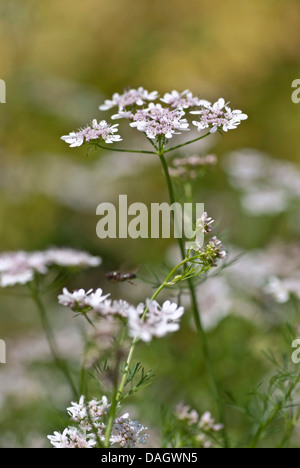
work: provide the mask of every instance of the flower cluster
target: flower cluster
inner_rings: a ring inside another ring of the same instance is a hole
[[[218,101],[213,104],[209,103],[205,105],[204,104],[200,110],[191,111],[191,114],[199,115],[201,120],[192,122],[196,126],[198,131],[200,132],[206,129],[210,129],[210,133],[215,133],[219,129],[223,130],[224,132],[228,132],[228,130],[236,129],[240,125],[241,121],[245,120],[249,117],[240,110],[232,110],[228,105],[222,97]]]
[[[74,312],[86,313],[91,311],[103,317],[114,316],[126,319],[129,314],[129,310],[133,308],[130,304],[122,300],[114,300],[108,299],[111,294],[103,295],[102,289],[98,289],[94,292],[92,289],[88,291],[82,289],[71,292],[69,292],[67,288],[63,288],[63,294],[58,296],[58,302],[62,305],[71,308]]]
[[[199,254],[199,257],[204,265],[208,267],[212,267],[216,266],[216,259],[226,259],[226,253],[223,249],[223,246],[221,242],[216,236],[212,237],[208,243],[203,246],[203,236],[211,234],[215,231],[213,227],[214,220],[205,212],[200,219],[198,219],[196,223],[195,240],[194,244],[192,248],[195,252]]]
[[[174,90],[170,93],[166,93],[162,99],[161,97],[161,101],[166,104],[173,108],[179,108],[186,109],[194,107],[202,106],[206,106],[210,104],[208,101],[202,100],[197,97],[193,96],[193,94],[188,90],[181,92]]]
[[[110,125],[104,120],[98,122],[95,118],[91,123],[91,124],[77,131],[72,132],[68,135],[63,136],[60,138],[72,147],[78,147],[84,144],[85,142],[89,143],[94,141],[103,140],[105,143],[110,144],[117,142],[122,141],[120,135],[115,135],[118,130],[118,124]]]
[[[125,118],[130,122],[130,126],[145,134],[149,140],[155,140],[158,144],[163,146],[175,135],[189,130],[190,124],[185,116],[187,110],[192,114],[199,115],[199,121],[192,121],[199,131],[207,129],[212,133],[220,129],[226,132],[237,127],[242,121],[248,118],[241,110],[231,110],[222,97],[214,105],[206,100],[196,97],[188,90],[181,92],[174,90],[164,95],[160,100],[157,91],[150,92],[141,87],[137,89],[128,89],[123,94],[116,93],[99,107],[102,112],[116,107],[118,111],[112,116],[112,120]],[[105,120],[98,122],[95,118],[89,125],[61,138],[72,147],[77,147],[86,142],[92,142],[100,140],[110,143],[121,141],[121,137],[117,135],[118,125],[110,125]]]
[[[209,269],[217,266],[217,260],[226,258],[227,254],[225,250],[223,250],[223,245],[221,241],[215,236],[211,238],[211,239],[207,244],[203,246],[203,240],[199,232],[192,249],[198,254],[201,261],[204,267]],[[211,225],[207,225],[206,229],[212,229]]]
[[[161,306],[156,301],[146,300],[147,314],[143,320],[143,308],[131,309],[129,313],[129,319],[128,323],[130,336],[137,338],[145,342],[150,342],[153,337],[159,338],[171,333],[178,331],[180,327],[179,322],[180,319],[184,313],[184,307],[179,307],[174,303],[167,301]]]
[[[197,232],[199,232],[205,234],[209,234],[213,232],[214,230],[213,226],[214,220],[210,217],[208,216],[207,212],[204,212],[204,213],[200,219],[198,220],[197,221],[197,227],[196,225]]]
[[[149,92],[142,87],[137,88],[139,89],[130,89],[126,91],[122,94],[116,93],[113,96],[111,100],[105,100],[105,103],[98,108],[102,111],[108,110],[114,107],[118,107],[120,111],[128,107],[131,107],[135,105],[140,106],[144,105],[147,101],[153,101],[157,99],[158,95],[157,91]]]
[[[46,274],[50,267],[54,265],[64,267],[95,267],[101,265],[101,259],[98,257],[93,257],[87,253],[71,249],[57,248],[53,248],[42,252],[32,252],[30,253],[21,251],[19,252],[5,253],[0,256],[0,287],[4,287],[13,286],[17,284],[26,284],[30,282],[34,279],[35,274]]]
[[[214,236],[208,244],[205,249],[204,254],[207,260],[213,265],[215,265],[215,261],[218,259],[225,259],[227,254],[226,255],[226,251],[222,250],[223,249],[223,245],[221,241],[215,236]]]
[[[203,157],[196,155],[192,156],[185,158],[178,158],[174,159],[173,163],[173,167],[170,167],[169,172],[172,177],[180,177],[186,179],[195,179],[201,174],[203,174],[205,169],[216,165],[217,161],[217,157],[214,155],[208,155]]]
[[[195,436],[196,441],[204,448],[212,448],[212,443],[209,436],[214,436],[214,433],[220,432],[224,426],[221,424],[216,424],[214,419],[212,417],[210,412],[206,412],[200,417],[197,411],[182,403],[180,403],[176,408],[175,413],[175,417],[180,421],[188,428],[192,427],[192,432]]]
[[[87,403],[82,395],[79,402],[72,402],[72,406],[67,410],[71,420],[76,426],[70,426],[61,433],[57,432],[47,437],[55,448],[101,448],[96,445],[104,442],[105,438],[106,425],[105,421],[110,408],[107,398],[104,395],[100,401],[94,400]],[[115,419],[110,439],[110,446],[125,448],[134,448],[139,444],[145,444],[148,436],[145,432],[146,428],[137,422],[130,419],[128,412],[122,416]]]
[[[164,137],[168,139],[172,138],[174,134],[180,134],[180,132],[189,130],[189,122],[184,118],[185,112],[179,109],[173,109],[165,108],[160,104],[150,103],[148,108],[143,109],[139,109],[134,112],[130,111],[119,111],[119,113],[112,116],[112,119],[126,118],[131,122],[130,126],[137,129],[139,131],[145,133],[148,138],[152,140],[160,137]]]
[[[57,298],[61,305],[71,308],[73,311],[85,314],[88,312],[93,312],[102,317],[112,316],[128,320],[129,336],[137,338],[145,342],[149,342],[155,337],[162,337],[179,329],[179,320],[184,312],[184,308],[179,306],[167,300],[161,307],[156,301],[146,300],[146,305],[140,304],[136,307],[122,300],[114,300],[108,299],[109,295],[103,295],[103,291],[99,289],[94,292],[92,290],[86,291],[82,289],[70,293],[65,287],[62,294]]]

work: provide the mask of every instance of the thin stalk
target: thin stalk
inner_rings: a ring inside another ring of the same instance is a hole
[[[212,390],[213,390],[218,408],[220,422],[224,425],[223,437],[225,446],[228,447],[228,440],[225,425],[225,416],[216,377],[214,372],[211,355],[206,334],[204,330],[198,305],[193,278],[188,279],[188,284],[190,291],[194,318],[197,330],[201,339],[203,352],[208,373]],[[164,155],[168,150],[158,154],[160,158],[167,183],[171,205],[177,201],[176,200],[173,184],[169,173],[169,169]],[[182,257],[183,260],[186,256],[185,251],[184,242],[182,238],[178,238],[178,242]],[[196,141],[208,135],[204,135],[204,136],[190,142]],[[170,150],[179,148],[175,147]],[[178,146],[185,146],[185,144]]]
[[[131,150],[116,148],[112,148],[101,145],[98,143],[97,142],[97,147],[98,147],[105,150],[116,152],[129,153],[148,154],[156,155],[157,153],[157,152],[145,150]]]
[[[256,448],[258,444],[260,439],[264,432],[268,427],[277,417],[283,408],[284,404],[283,400],[277,404],[275,408],[271,414],[264,423],[260,424],[257,430],[249,447],[250,448]],[[289,389],[285,397],[287,401],[290,397],[292,393],[297,386],[300,380],[300,373],[299,375],[295,381],[291,384]]]
[[[117,358],[114,372],[113,385],[113,391],[112,402],[108,417],[108,421],[106,429],[105,436],[104,446],[109,448],[110,444],[110,438],[113,428],[113,426],[116,415],[118,404],[117,396],[118,392],[119,378],[119,370],[121,358],[120,348],[125,340],[126,332],[126,325],[124,324],[118,344],[116,351]]]
[[[125,367],[121,381],[118,389],[114,389],[114,391],[111,408],[108,420],[105,436],[105,447],[109,447],[109,443],[114,421],[115,419],[118,404],[121,400],[127,383],[130,370],[136,346],[139,340],[138,338],[134,338],[132,342],[126,362]],[[170,285],[170,281],[175,274],[177,270],[183,266],[187,263],[197,259],[198,255],[190,258],[186,258],[177,265],[168,275],[165,280],[155,292],[150,300],[154,301],[158,296],[162,290]],[[143,315],[142,319],[146,319],[145,318],[149,309],[146,308]]]
[[[74,397],[78,398],[78,391],[74,383],[70,373],[65,362],[61,359],[57,352],[57,347],[50,324],[48,320],[45,307],[39,295],[38,291],[34,290],[32,292],[32,298],[36,305],[38,310],[41,321],[42,326],[50,348],[54,361],[56,365],[65,377],[73,393]]]
[[[189,141],[185,143],[178,145],[168,149],[164,150],[164,153],[167,153],[172,151],[175,150],[179,149],[183,147],[191,144],[201,140],[212,134],[209,132],[197,138]]]

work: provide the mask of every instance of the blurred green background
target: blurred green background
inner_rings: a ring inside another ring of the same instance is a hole
[[[116,201],[119,194],[127,193],[130,201],[155,202],[168,199],[159,162],[143,156],[93,153],[87,159],[85,149],[70,150],[59,138],[93,117],[100,118],[98,107],[105,99],[129,86],[157,90],[162,94],[173,89],[183,90],[188,88],[205,99],[215,100],[221,96],[249,115],[249,120],[225,137],[213,138],[209,146],[190,148],[190,153],[214,151],[221,160],[217,169],[195,187],[197,198],[211,209],[228,244],[244,249],[263,249],[273,238],[297,242],[299,230],[291,229],[283,216],[251,217],[241,210],[237,193],[231,189],[222,169],[223,154],[243,148],[256,148],[277,159],[299,163],[299,123],[300,107],[291,102],[292,80],[300,78],[299,39],[300,4],[298,0],[264,0],[224,1],[185,0],[160,1],[96,0],[76,1],[0,0],[0,76],[7,84],[7,103],[0,106],[0,251],[43,249],[52,245],[76,247],[104,257],[103,269],[86,272],[69,282],[68,287],[101,287],[118,297],[125,296],[139,301],[152,289],[144,285],[115,287],[105,281],[104,274],[107,270],[123,268],[135,269],[146,263],[157,269],[164,261],[168,242],[151,240],[101,241],[96,237],[96,206],[103,201]],[[0,317],[0,337],[9,341],[7,366],[0,369],[0,379],[12,382],[0,393],[2,446],[45,444],[44,435],[57,427],[56,407],[66,407],[69,396],[65,391],[53,398],[29,387],[39,371],[47,384],[56,388],[44,369],[44,362],[38,351],[26,364],[10,363],[10,349],[23,345],[29,349],[40,337],[39,323],[29,300],[7,296],[7,290],[1,294]],[[209,405],[213,411],[200,351],[188,322],[181,333],[140,351],[156,375],[155,384],[142,394],[136,412],[145,423],[159,428],[159,408],[167,401],[175,403],[184,398],[204,411]],[[283,341],[281,327],[231,316],[211,336],[213,354],[218,374],[225,390],[234,391],[243,398],[251,387],[268,371],[268,364],[260,352],[270,346],[276,351]],[[70,317],[56,307],[55,296],[47,298],[57,329],[65,327],[67,337]],[[132,139],[130,146],[141,147],[142,136],[125,130],[120,131]],[[237,416],[236,427],[243,431],[243,424]],[[72,353],[71,338],[68,350]]]

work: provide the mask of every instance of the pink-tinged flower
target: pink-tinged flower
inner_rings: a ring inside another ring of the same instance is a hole
[[[236,129],[240,123],[249,117],[240,110],[232,110],[228,105],[222,97],[218,101],[213,104],[202,105],[200,110],[191,111],[191,114],[200,115],[200,121],[193,121],[193,123],[197,128],[199,132],[206,129],[210,129],[210,133],[215,133],[219,129],[228,132],[228,130]]]
[[[134,307],[125,301],[123,300],[112,300],[108,299],[98,304],[94,304],[92,307],[94,312],[100,316],[104,317],[109,316],[118,317],[122,318],[127,319],[129,315],[129,311]]]
[[[192,409],[191,407],[186,405],[182,402],[178,404],[176,408],[175,413],[176,418],[187,423],[189,425],[193,425],[198,423],[199,419],[199,415],[197,411]]]
[[[101,140],[108,144],[113,144],[111,143],[122,141],[121,135],[115,135],[118,131],[118,124],[110,125],[104,120],[98,122],[95,118],[91,124],[75,132],[72,132],[68,135],[67,135],[60,138],[72,147],[78,147],[85,143],[85,142],[89,143],[93,141]]]
[[[205,412],[202,416],[199,422],[199,428],[205,432],[208,432],[213,431],[217,432],[222,430],[224,426],[221,424],[215,424],[215,420],[212,417],[210,412]]]
[[[209,101],[201,100],[197,97],[193,96],[192,92],[186,90],[181,93],[175,90],[170,93],[166,93],[162,99],[161,97],[161,101],[175,109],[186,109],[198,106],[205,105],[209,105]]]
[[[227,255],[226,251],[222,250],[223,246],[222,242],[215,236],[211,239],[211,240],[210,244],[215,251],[216,257],[221,259],[225,259]]]
[[[57,449],[90,449],[95,447],[96,443],[95,437],[91,434],[92,435],[86,435],[81,431],[74,427],[69,427],[64,430],[62,434],[56,431],[53,436],[47,436],[51,444]]]
[[[143,311],[143,307],[135,308],[130,308],[128,319],[129,335],[145,342],[150,342],[154,337],[159,338],[171,333],[178,331],[180,327],[179,321],[184,312],[184,307],[179,307],[175,304],[168,301],[165,302],[162,307],[155,301],[147,300],[146,303],[148,311],[146,317],[142,319]]]
[[[142,87],[137,88],[139,89],[130,89],[122,94],[115,93],[111,100],[105,100],[105,103],[98,108],[102,111],[108,110],[114,107],[118,107],[120,111],[127,107],[131,107],[135,105],[140,106],[144,105],[147,101],[153,101],[157,99],[158,95],[157,91],[149,92]]]
[[[146,444],[149,435],[145,433],[146,428],[137,421],[130,420],[128,412],[115,420],[113,428],[113,433],[111,437],[111,445],[118,444],[120,448],[135,448],[137,444]]]
[[[198,221],[197,219],[197,232],[199,232],[202,234],[209,234],[213,232],[214,232],[214,229],[212,225],[213,225],[214,221],[211,217],[209,217],[206,211]]]
[[[107,416],[111,405],[110,405],[105,395],[100,401],[94,399],[90,401],[86,401],[83,395],[78,402],[72,402],[72,406],[67,409],[69,415],[72,423],[76,423],[77,428],[70,426],[64,430],[62,434],[55,431],[53,435],[47,437],[55,448],[97,448],[97,441],[104,442],[106,429]],[[113,423],[112,431],[110,439],[110,446],[117,446],[121,448],[135,448],[137,444],[145,444],[148,435],[143,432],[147,429],[136,421],[132,421],[128,413],[116,419]]]
[[[110,409],[110,405],[106,396],[103,396],[101,400],[99,401],[95,399],[87,403],[85,401],[85,397],[81,395],[79,402],[71,402],[71,407],[67,408],[67,411],[72,421],[82,425],[86,429],[91,426],[88,421],[89,418],[96,423],[99,422],[98,420],[106,416]]]
[[[161,137],[168,139],[172,138],[174,134],[179,134],[183,131],[189,131],[189,122],[184,118],[185,112],[181,109],[173,109],[165,108],[160,104],[150,103],[147,109],[139,109],[134,112],[121,111],[112,117],[113,119],[124,118],[129,119],[131,127],[135,128],[139,131],[145,133],[148,138],[152,140]]]

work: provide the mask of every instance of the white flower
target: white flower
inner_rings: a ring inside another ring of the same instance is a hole
[[[72,402],[71,406],[67,410],[72,422],[78,424],[77,428],[70,426],[64,430],[62,434],[55,431],[53,435],[47,437],[55,448],[96,448],[97,440],[104,441],[105,437],[107,415],[110,409],[110,405],[105,395],[100,401],[94,399],[86,403],[85,397],[81,396],[79,402]],[[132,421],[127,413],[115,420],[113,424],[110,440],[110,446],[117,445],[121,448],[135,448],[137,444],[145,444],[148,435],[143,432],[147,429],[136,421]]]
[[[101,265],[102,261],[100,257],[91,256],[91,255],[85,252],[73,249],[63,248],[54,248],[46,251],[45,253],[47,260],[48,264],[53,264],[64,267],[96,267]]]
[[[136,105],[141,106],[148,101],[153,101],[157,99],[158,95],[157,91],[149,92],[142,87],[137,88],[139,89],[130,89],[122,94],[115,93],[111,100],[105,100],[105,103],[98,108],[103,111],[108,110],[114,107],[118,107],[120,111],[124,109],[124,108],[129,107]]]
[[[42,252],[21,252],[3,253],[0,257],[0,287],[4,287],[13,286],[17,284],[26,284],[30,282],[34,279],[35,274],[39,274],[46,275],[50,266],[57,265],[65,267],[72,266],[80,267],[97,266],[101,263],[101,259],[97,257],[93,257],[87,253],[69,249],[52,249]]]
[[[266,294],[271,294],[278,303],[284,303],[288,302],[292,294],[293,294],[300,299],[300,277],[298,276],[290,278],[280,279],[274,276],[270,278],[268,283],[264,290]]]
[[[201,116],[199,121],[193,121],[193,123],[197,128],[199,132],[205,129],[210,129],[210,133],[214,133],[219,129],[228,132],[228,130],[236,129],[239,124],[244,120],[245,120],[249,117],[240,110],[233,110],[228,106],[223,98],[220,98],[218,101],[211,105],[210,103],[201,106],[201,110],[191,111],[191,114],[195,114]]]
[[[143,305],[138,306],[137,309],[124,300],[113,300],[107,298],[111,295],[110,294],[104,295],[102,289],[98,289],[94,292],[92,289],[88,291],[82,289],[71,292],[69,292],[67,288],[63,288],[63,294],[58,296],[58,302],[62,305],[68,307],[77,312],[93,312],[103,317],[111,316],[123,318],[128,318],[131,309],[138,310],[141,315],[144,309]]]
[[[171,333],[178,331],[180,327],[179,320],[184,312],[184,308],[172,303],[168,301],[165,302],[162,307],[155,301],[147,300],[146,303],[148,311],[144,321],[142,317],[143,313],[143,307],[136,308],[130,308],[128,318],[129,335],[137,338],[145,342],[150,342],[155,337],[159,338]]]
[[[94,293],[92,289],[86,292],[84,289],[76,290],[70,293],[67,288],[63,288],[63,294],[58,296],[58,302],[62,305],[70,308],[75,311],[81,311],[85,309],[85,308],[92,309],[99,307],[100,304],[106,300],[109,295],[103,295],[103,291],[99,288]]]
[[[125,301],[121,300],[105,300],[105,301],[95,305],[93,305],[93,311],[101,316],[115,316],[123,318],[128,318],[129,312],[134,307]]]
[[[68,135],[62,136],[61,139],[67,143],[71,148],[76,147],[80,147],[84,142],[84,138],[83,134],[79,131],[77,132],[72,132]]]
[[[147,138],[154,139],[158,137],[163,136],[169,140],[175,134],[180,134],[180,132],[189,130],[189,122],[184,118],[185,112],[181,109],[173,109],[165,108],[160,104],[150,103],[148,108],[143,109],[139,109],[134,112],[128,111],[125,112],[121,110],[111,118],[115,119],[125,118],[131,121],[130,126],[146,134]]]
[[[199,415],[197,411],[192,409],[191,408],[191,407],[186,405],[182,402],[177,405],[175,413],[176,418],[182,421],[184,421],[189,425],[193,425],[198,423],[199,419]]]
[[[90,419],[96,426],[99,422],[108,412],[110,408],[106,395],[102,397],[101,401],[98,401],[95,399],[87,403],[85,401],[85,397],[81,396],[79,403],[75,402],[71,402],[71,407],[67,408],[67,411],[73,422],[80,423],[84,423],[83,425],[86,429],[90,427]]]
[[[222,430],[224,426],[221,424],[215,424],[215,420],[211,417],[211,413],[209,412],[205,412],[202,416],[199,423],[199,428],[205,432],[208,432],[213,431],[217,432]]]
[[[253,187],[242,195],[242,205],[245,211],[252,216],[275,215],[282,213],[286,211],[289,205],[290,201],[288,193],[281,189],[276,187],[272,188],[264,187]]]
[[[120,135],[115,135],[116,132],[118,132],[118,124],[110,125],[104,120],[98,122],[95,118],[91,124],[81,129],[76,132],[72,132],[68,135],[62,137],[60,138],[71,146],[69,147],[76,147],[80,146],[84,143],[99,140],[103,140],[105,143],[110,144],[116,142],[122,141]]]
[[[3,287],[13,286],[17,284],[25,284],[33,280],[35,273],[44,274],[48,272],[46,256],[41,252],[25,253],[27,252],[19,252],[5,253],[0,256],[0,286]]]
[[[214,220],[210,217],[208,215],[205,211],[201,218],[197,220],[196,227],[197,232],[199,232],[203,234],[209,234],[213,232],[214,230],[212,224],[213,226]]]
[[[197,294],[197,301],[202,312],[201,314],[203,325],[206,330],[212,330],[216,328],[222,320],[230,314],[232,310],[233,304],[232,292],[226,280],[222,277],[216,276],[207,279],[204,284],[199,287]]]
[[[79,449],[77,448],[86,449],[90,449],[95,447],[96,443],[95,436],[91,435],[86,436],[84,433],[73,427],[69,427],[64,430],[62,434],[58,432],[54,432],[54,436],[47,436],[53,446],[58,449]]]
[[[122,448],[135,448],[137,444],[146,444],[149,435],[143,432],[148,429],[142,425],[137,421],[133,421],[129,419],[129,414],[127,413],[115,420],[113,429],[113,433],[111,439],[111,445],[118,444]]]
[[[208,101],[201,101],[198,97],[194,97],[192,93],[188,90],[186,90],[180,93],[178,91],[174,90],[170,93],[166,93],[162,99],[161,97],[161,101],[169,105],[173,108],[179,109],[177,108],[186,109],[192,107],[203,105],[205,104],[203,103],[208,103],[209,105]]]

